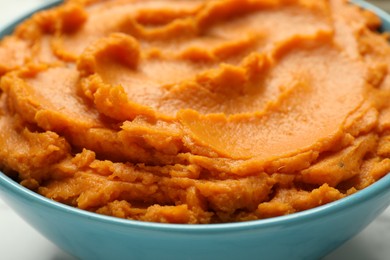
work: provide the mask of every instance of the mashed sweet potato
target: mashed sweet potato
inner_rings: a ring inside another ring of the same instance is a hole
[[[27,187],[51,199],[86,210],[113,216],[144,221],[176,223],[213,223],[243,221],[273,217],[305,210],[340,199],[372,184],[390,171],[390,48],[385,35],[376,32],[381,21],[374,15],[342,0],[189,0],[185,1],[161,0],[68,0],[62,5],[36,14],[18,26],[13,34],[4,38],[0,44],[0,169]]]

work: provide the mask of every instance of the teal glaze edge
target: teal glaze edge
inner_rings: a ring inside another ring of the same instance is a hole
[[[235,231],[243,231],[255,228],[266,228],[286,226],[296,223],[303,223],[310,220],[322,218],[334,213],[341,211],[372,199],[385,193],[390,191],[390,174],[388,174],[380,180],[366,188],[342,199],[311,209],[289,215],[259,220],[234,223],[210,224],[199,224],[195,225],[189,224],[168,224],[145,222],[117,218],[90,212],[59,203],[55,201],[42,196],[22,186],[10,178],[0,171],[0,189],[28,201],[38,204],[43,207],[49,208],[56,211],[61,211],[78,217],[82,217],[104,223],[108,223],[119,226],[129,226],[146,230],[159,231],[166,231],[180,233],[190,232],[199,233],[229,233]],[[10,24],[0,28],[0,39],[13,32],[15,26],[36,12],[42,10],[58,5],[61,1],[56,2],[44,5]],[[381,17],[384,24],[383,29],[390,30],[390,15],[384,11],[373,5],[360,0],[351,1],[362,7],[373,11]]]
[[[279,227],[296,223],[303,223],[310,220],[323,218],[331,214],[336,213],[367,201],[390,191],[390,174],[388,174],[380,180],[374,183],[368,187],[342,199],[311,209],[289,215],[259,220],[233,223],[211,224],[171,224],[144,222],[133,220],[129,220],[112,217],[90,212],[59,203],[55,201],[42,196],[22,186],[0,171],[0,188],[14,195],[23,199],[57,211],[62,211],[66,213],[73,214],[100,222],[108,222],[111,224],[121,226],[129,226],[136,227],[148,230],[177,232],[182,233],[189,231],[197,233],[229,233],[233,231],[243,231],[255,228],[269,228],[277,226]]]
[[[351,0],[351,2],[365,9],[370,10],[377,14],[386,24],[382,25],[383,29],[383,31],[387,31],[390,30],[390,14],[376,6],[372,4],[362,0]]]

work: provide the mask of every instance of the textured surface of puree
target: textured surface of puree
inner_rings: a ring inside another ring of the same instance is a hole
[[[37,13],[17,27],[13,35],[5,37],[0,44],[0,169],[23,185],[51,199],[86,210],[113,216],[144,221],[175,223],[214,223],[244,221],[280,216],[316,207],[345,197],[372,184],[390,171],[390,78],[389,74],[390,48],[385,34],[376,33],[381,21],[373,14],[341,0],[223,0],[204,1],[134,0],[90,1],[70,0],[55,8]]]

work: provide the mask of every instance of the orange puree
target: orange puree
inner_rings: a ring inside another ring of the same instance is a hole
[[[184,1],[162,0],[68,0],[62,5],[36,14],[18,26],[13,34],[4,38],[0,44],[0,169],[27,187],[51,199],[86,210],[113,216],[144,221],[176,223],[213,223],[243,221],[273,217],[305,210],[343,198],[374,183],[390,171],[390,48],[385,35],[378,33],[380,21],[376,16],[342,0],[190,0]]]

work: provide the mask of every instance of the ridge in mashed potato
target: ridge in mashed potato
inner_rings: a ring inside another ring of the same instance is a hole
[[[289,214],[316,207],[345,197],[372,184],[390,171],[390,77],[389,72],[390,48],[385,35],[377,32],[381,21],[373,14],[341,0],[249,0],[205,1],[135,0],[90,1],[69,0],[57,7],[34,14],[0,42],[0,169],[27,187],[46,197],[81,209],[122,218],[155,222],[201,224],[255,220]]]

